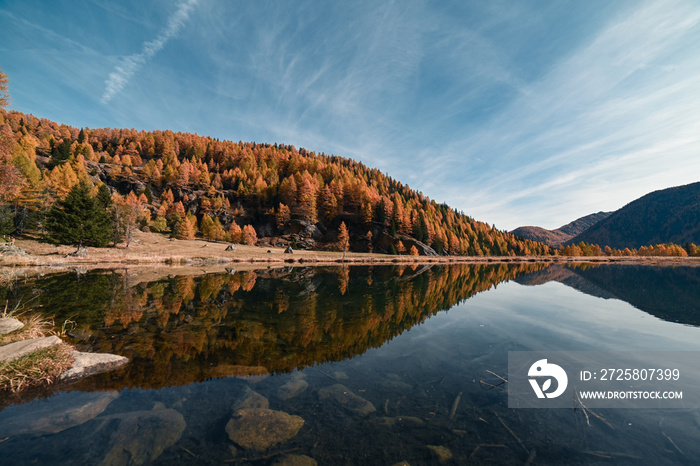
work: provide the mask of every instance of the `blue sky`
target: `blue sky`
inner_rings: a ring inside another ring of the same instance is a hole
[[[409,1],[347,1],[119,0],[46,1],[2,0],[0,4],[0,67],[10,77],[11,108],[79,127],[120,127],[184,131],[237,141],[277,142],[352,158],[380,170],[435,199],[504,230],[531,224],[553,229],[588,213],[615,209],[653,190],[700,181],[700,1]]]

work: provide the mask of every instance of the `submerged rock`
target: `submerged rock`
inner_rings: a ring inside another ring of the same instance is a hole
[[[349,412],[361,416],[366,416],[377,411],[376,410],[375,406],[369,401],[355,394],[342,384],[336,384],[319,390],[319,396],[321,400],[331,399],[341,406]]]
[[[0,362],[11,361],[30,354],[36,351],[58,345],[62,343],[61,339],[54,335],[47,337],[30,339],[19,341],[2,346],[0,346]]]
[[[405,382],[396,374],[387,374],[386,379],[382,380],[380,383],[381,386],[390,390],[406,391],[410,391],[413,387],[409,384]]]
[[[14,318],[8,317],[4,318],[0,318],[0,334],[6,334],[21,328],[25,325],[22,322]]]
[[[280,387],[277,392],[277,397],[283,400],[287,400],[295,397],[304,392],[308,388],[308,384],[305,380],[299,379],[291,380]]]
[[[269,408],[269,403],[268,399],[256,392],[247,387],[246,387],[243,395],[238,399],[234,403],[232,409],[234,413],[242,409],[255,409],[260,408],[265,409]]]
[[[273,446],[287,441],[294,437],[304,425],[304,421],[301,417],[289,414],[284,412],[261,408],[254,409],[242,409],[237,411],[226,426],[226,431],[231,441],[244,448],[262,452]]]
[[[337,371],[335,372],[334,373],[334,378],[338,381],[345,380],[349,380],[349,377],[347,373],[343,371]]]
[[[97,418],[94,422],[103,422],[95,429],[96,433],[115,422],[117,426],[109,438],[107,452],[99,465],[140,465],[154,461],[161,455],[164,450],[177,442],[186,428],[186,423],[182,415],[174,409],[161,409],[146,411],[139,411]]]
[[[388,427],[398,426],[401,427],[419,427],[424,425],[424,421],[422,419],[412,416],[399,416],[395,417],[378,417],[377,422],[381,425]]]
[[[427,445],[427,448],[431,450],[439,462],[443,463],[453,458],[453,454],[447,447],[441,446]]]
[[[288,454],[283,457],[275,462],[272,466],[316,466],[318,463],[312,458],[306,455]]]
[[[75,359],[70,369],[62,374],[59,378],[64,381],[70,381],[79,379],[87,376],[112,370],[122,367],[129,362],[128,358],[121,356],[105,353],[88,353],[73,351],[73,355]]]
[[[72,392],[56,396],[48,401],[37,402],[35,406],[19,407],[19,413],[12,409],[4,410],[0,416],[0,438],[26,434],[37,435],[54,434],[85,423],[93,419],[103,412],[110,403],[120,395],[116,392],[97,392],[93,393],[79,392]]]

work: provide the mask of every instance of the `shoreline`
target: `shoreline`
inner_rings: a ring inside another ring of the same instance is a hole
[[[184,240],[170,239],[160,234],[137,232],[129,249],[121,245],[110,248],[88,248],[88,257],[69,256],[77,250],[74,246],[59,246],[28,239],[17,239],[15,245],[28,255],[0,255],[0,271],[15,268],[33,268],[59,271],[65,269],[108,269],[153,267],[166,268],[225,268],[229,267],[262,268],[267,266],[312,265],[326,266],[353,265],[472,264],[505,263],[569,263],[573,264],[594,263],[635,264],[673,266],[700,266],[700,257],[648,256],[433,256],[387,255],[383,254],[328,251],[295,250],[292,254],[286,254],[282,248],[236,245],[236,251],[225,251],[229,243],[214,242],[203,240]]]

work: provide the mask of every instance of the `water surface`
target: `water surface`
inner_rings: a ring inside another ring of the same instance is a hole
[[[27,301],[57,322],[70,321],[71,342],[81,349],[122,354],[133,360],[124,370],[94,377],[50,392],[4,396],[0,427],[0,455],[17,464],[223,464],[273,464],[292,455],[306,455],[321,464],[438,464],[440,451],[453,455],[444,464],[631,464],[689,464],[700,455],[700,418],[697,410],[612,409],[596,411],[597,418],[579,409],[508,410],[506,387],[497,376],[507,377],[507,351],[700,351],[700,273],[699,269],[611,265],[569,268],[535,263],[409,267],[293,268],[148,278],[126,271],[53,275],[6,285],[0,298]],[[233,405],[252,390],[268,399],[270,409],[301,417],[305,423],[294,437],[259,452],[231,442],[225,428],[233,414]],[[328,396],[339,383],[351,398]]]

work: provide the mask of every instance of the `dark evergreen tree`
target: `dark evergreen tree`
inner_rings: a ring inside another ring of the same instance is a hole
[[[50,163],[53,166],[57,165],[69,159],[71,155],[71,142],[69,139],[65,139],[59,144],[52,144]]]
[[[108,245],[112,236],[113,223],[110,215],[106,209],[100,196],[92,197],[91,192],[91,187],[86,181],[81,181],[70,191],[65,200],[57,202],[49,212],[47,217],[46,228],[49,233],[48,239],[53,242],[63,244],[74,244],[80,246],[87,246],[104,247]]]
[[[97,201],[102,208],[106,210],[110,208],[112,204],[112,200],[111,193],[107,185],[103,184],[99,186],[97,196]]]
[[[6,205],[0,205],[0,236],[10,235],[15,232],[14,219],[14,215],[11,208]]]

